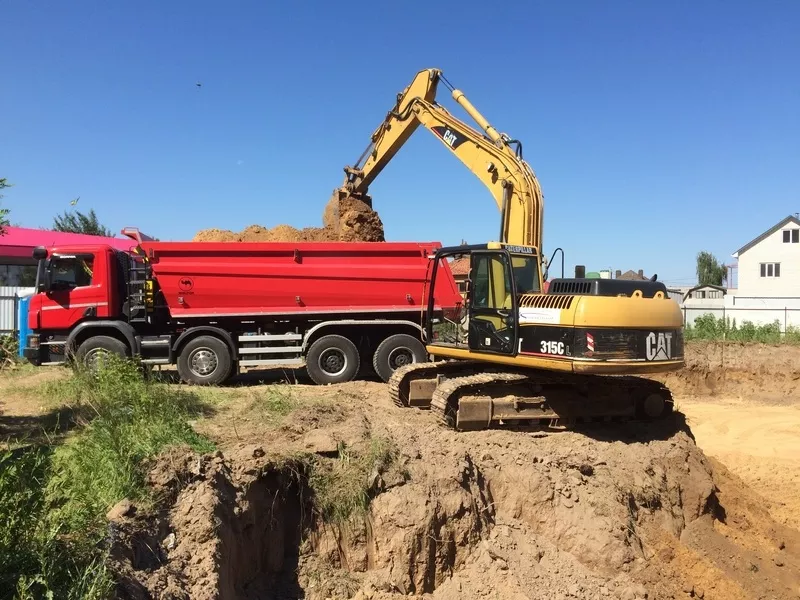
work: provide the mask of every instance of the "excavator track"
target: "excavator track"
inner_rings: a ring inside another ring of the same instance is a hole
[[[641,377],[565,374],[548,371],[515,370],[506,368],[488,369],[486,364],[475,361],[455,361],[434,363],[419,363],[398,369],[390,381],[390,393],[395,404],[401,407],[415,406],[430,409],[442,425],[462,431],[502,427],[531,427],[565,429],[581,423],[604,421],[650,421],[665,417],[672,412],[673,400],[668,388],[656,381]]]
[[[430,408],[430,398],[417,400],[411,392],[411,383],[423,380],[435,381],[437,377],[446,376],[462,376],[474,373],[478,369],[487,365],[476,361],[441,361],[437,362],[413,363],[397,368],[388,382],[390,396],[394,404],[402,408],[413,406],[420,408]]]

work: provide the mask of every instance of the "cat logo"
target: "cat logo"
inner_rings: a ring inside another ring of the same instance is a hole
[[[193,279],[186,277],[181,277],[179,280],[179,289],[184,292],[189,291],[193,289]]]
[[[436,134],[443,142],[449,148],[455,152],[461,144],[466,141],[466,137],[452,130],[446,126],[440,125],[431,128],[432,132]]]
[[[456,134],[451,131],[448,128],[444,133],[442,137],[443,141],[451,148],[453,148],[455,143],[457,139]]]
[[[672,359],[672,333],[660,333],[650,332],[646,339],[646,356],[648,361],[661,360],[668,360]]]

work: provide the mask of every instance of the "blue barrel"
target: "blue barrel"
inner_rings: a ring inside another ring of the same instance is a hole
[[[30,331],[28,324],[28,309],[32,295],[28,295],[19,298],[17,309],[17,320],[19,347],[19,356],[22,357],[25,346],[27,342],[27,337]]]

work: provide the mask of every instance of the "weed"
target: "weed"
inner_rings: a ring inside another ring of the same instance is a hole
[[[315,509],[324,522],[340,524],[354,517],[363,516],[368,509],[375,480],[393,464],[397,455],[397,450],[392,440],[379,437],[371,437],[365,450],[359,451],[347,448],[340,443],[338,459],[332,461],[322,459],[315,455],[306,458],[308,483],[314,494],[314,503]]]
[[[261,390],[254,390],[250,392],[252,399],[245,411],[257,413],[264,420],[270,422],[276,422],[293,411],[297,405],[297,401],[290,391],[281,388],[283,386],[270,386],[269,388]]]
[[[146,509],[151,501],[145,485],[144,461],[170,446],[186,444],[198,451],[210,451],[214,446],[190,428],[188,419],[202,411],[203,405],[194,394],[143,378],[133,362],[112,359],[94,374],[78,369],[72,377],[41,384],[42,391],[58,402],[72,407],[72,416],[80,422],[75,434],[59,446],[17,450],[0,455],[0,518],[5,525],[0,536],[0,563],[3,567],[0,583],[0,598],[99,598],[107,596],[112,578],[106,571],[101,543],[106,533],[105,515],[108,509],[125,496]]]
[[[20,362],[18,353],[19,349],[19,344],[17,338],[11,335],[0,335],[0,371],[15,365]]]
[[[711,314],[705,314],[695,318],[694,323],[685,326],[685,340],[705,340],[718,341],[723,339],[734,342],[776,344],[783,343],[800,344],[800,329],[791,326],[787,327],[787,331],[782,334],[779,321],[764,325],[757,325],[749,321],[744,321],[738,326],[735,319],[725,318],[717,318]]]

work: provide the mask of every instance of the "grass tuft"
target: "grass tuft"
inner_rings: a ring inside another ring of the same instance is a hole
[[[119,499],[128,498],[146,510],[151,501],[145,482],[145,461],[171,446],[185,444],[200,452],[212,451],[213,445],[190,427],[187,421],[204,409],[196,395],[142,377],[138,367],[132,362],[112,359],[94,375],[80,369],[71,377],[42,384],[40,391],[59,403],[71,406],[80,426],[61,445],[25,448],[0,454],[0,519],[4,524],[0,538],[0,598],[106,598],[112,587],[112,578],[106,570],[103,543],[107,528],[105,514]]]
[[[314,494],[314,503],[315,509],[323,521],[338,524],[343,523],[355,517],[363,516],[367,512],[377,478],[388,470],[397,458],[397,450],[393,441],[382,437],[371,437],[365,449],[359,451],[340,444],[339,457],[335,460],[325,460],[315,455],[307,457],[306,463],[308,483]]]

